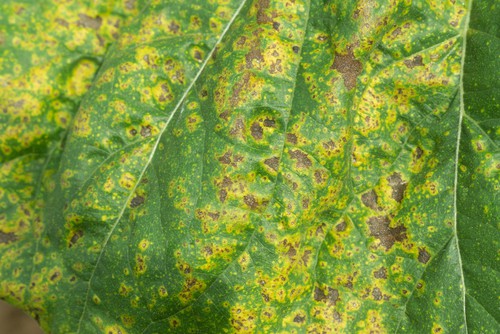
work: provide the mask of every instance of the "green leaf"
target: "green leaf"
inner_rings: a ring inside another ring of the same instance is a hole
[[[218,333],[222,332],[377,333],[499,333],[498,300],[500,188],[500,94],[498,82],[500,63],[500,7],[493,1],[401,1],[279,0],[157,1],[145,3],[106,1],[69,5],[8,2],[2,4],[0,46],[1,109],[0,254],[0,297],[26,310],[50,333]]]

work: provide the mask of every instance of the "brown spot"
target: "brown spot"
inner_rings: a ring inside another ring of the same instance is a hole
[[[275,120],[271,119],[267,119],[267,118],[263,121],[263,125],[266,127],[270,127],[275,128],[276,123]]]
[[[67,28],[69,27],[69,23],[64,19],[60,18],[56,18],[55,21],[55,22],[64,27]]]
[[[254,46],[254,48],[245,56],[246,62],[246,67],[249,69],[253,68],[253,60],[255,60],[259,63],[264,62],[264,59],[260,49],[256,46]]]
[[[213,251],[211,247],[209,246],[205,246],[203,250],[204,250],[204,252],[208,255],[212,255],[213,253]]]
[[[61,273],[57,271],[49,278],[52,281],[54,281],[61,276]]]
[[[272,22],[272,18],[271,18],[264,12],[269,8],[270,4],[270,0],[259,0],[257,3],[257,23],[259,24],[270,23]]]
[[[152,128],[150,125],[146,125],[148,126],[141,126],[141,130],[140,132],[141,136],[146,137],[147,137],[151,136],[152,130],[151,132]]]
[[[69,248],[73,247],[76,243],[83,235],[83,231],[81,230],[77,230],[70,239],[69,246]]]
[[[172,20],[169,26],[169,30],[173,32],[173,33],[177,33],[179,30],[180,26],[173,21]]]
[[[389,185],[392,189],[392,198],[398,202],[400,204],[404,196],[405,191],[407,187],[407,183],[401,178],[401,174],[399,173],[394,173],[388,177],[387,180],[389,183]]]
[[[365,193],[361,196],[362,203],[367,207],[371,208],[373,210],[381,210],[377,203],[378,197],[375,191],[373,189]]]
[[[239,100],[239,96],[244,87],[248,86],[248,85],[250,78],[251,73],[246,72],[243,76],[242,79],[235,83],[230,101],[232,107],[236,106]]]
[[[391,34],[393,38],[398,37],[396,36],[402,35],[402,31],[401,27],[397,27]]]
[[[303,323],[305,320],[305,316],[299,315],[301,314],[298,314],[294,317],[293,322],[298,323]]]
[[[314,175],[316,183],[322,183],[324,180],[323,176],[321,172],[322,171],[316,170],[318,171],[315,171]]]
[[[420,66],[424,66],[422,56],[418,55],[413,58],[414,59],[408,60],[408,59],[404,61],[405,66],[408,68],[412,69],[415,67]]]
[[[102,18],[98,16],[95,17],[95,18],[88,16],[84,14],[78,14],[79,18],[80,18],[77,22],[78,25],[86,28],[90,28],[95,30],[99,29],[102,23]]]
[[[202,56],[201,52],[200,52],[197,50],[195,50],[194,54],[194,58],[200,61],[202,60]]]
[[[355,89],[357,77],[362,73],[363,67],[362,63],[354,57],[352,46],[347,48],[347,53],[343,54],[335,53],[335,57],[331,69],[334,69],[341,73],[343,78],[345,87],[349,90]]]
[[[275,171],[278,171],[279,165],[279,158],[277,157],[274,157],[267,159],[264,161],[264,165],[265,164]]]
[[[387,269],[385,267],[381,267],[373,273],[374,277],[380,279],[387,279]]]
[[[376,287],[376,288],[373,289],[372,294],[373,298],[376,300],[381,300],[382,298],[382,294],[380,289]]]
[[[227,191],[225,189],[221,189],[223,190],[220,190],[219,195],[219,200],[223,203],[224,203],[227,197]]]
[[[295,248],[294,249],[293,245],[290,245],[290,246],[286,254],[288,255],[288,257],[292,258],[296,256],[297,252]]]
[[[286,141],[293,144],[297,144],[297,136],[295,134],[291,133],[287,133],[286,136]]]
[[[128,132],[133,136],[135,136],[137,134],[137,130],[133,129],[132,129]]]
[[[330,287],[327,288],[327,293],[325,294],[323,290],[319,287],[315,287],[314,294],[314,299],[317,301],[323,302],[335,305],[336,303],[339,299],[339,291]]]
[[[407,228],[402,225],[399,225],[393,228],[389,226],[390,222],[389,218],[386,216],[379,216],[375,217],[370,217],[368,221],[369,228],[372,236],[379,240],[382,246],[383,246],[388,250],[393,246],[396,241],[400,242],[407,238],[406,233]]]
[[[239,119],[236,119],[235,124],[230,131],[230,135],[237,137],[242,137],[243,135],[243,131],[245,130],[245,126],[243,121],[241,118],[237,118]]]
[[[226,152],[223,156],[218,159],[222,164],[227,164],[227,165],[231,164],[231,154],[230,152]]]
[[[343,221],[341,222],[335,226],[336,231],[338,232],[342,232],[346,230],[347,225],[345,221]]]
[[[420,147],[417,147],[415,151],[416,155],[416,159],[420,159],[422,156],[424,152],[423,151]]]
[[[207,215],[213,220],[218,220],[220,218],[220,214],[217,212],[208,212]]]
[[[18,240],[18,237],[12,232],[6,232],[0,231],[0,244],[8,244],[17,240]]]
[[[259,123],[255,122],[251,125],[251,133],[252,137],[256,140],[261,140],[263,136],[263,129],[260,125]]]
[[[295,54],[298,54],[300,50],[301,49],[297,46],[293,46],[292,49]]]
[[[307,154],[299,150],[290,150],[289,154],[291,158],[297,160],[297,167],[300,168],[308,168],[312,166],[312,161],[308,158]]]
[[[273,27],[275,30],[279,30],[280,25],[281,24],[277,22],[273,22]]]
[[[245,197],[244,195],[244,200],[245,204],[249,206],[252,209],[256,209],[258,207],[258,203],[254,196],[252,195],[246,195]]]
[[[431,257],[429,253],[427,251],[425,247],[421,248],[419,247],[418,261],[422,263],[427,264]]]
[[[131,208],[135,208],[143,204],[144,202],[144,197],[137,195],[139,196],[134,197],[131,202],[130,205]]]

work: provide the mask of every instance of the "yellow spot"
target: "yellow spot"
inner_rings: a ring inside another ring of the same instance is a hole
[[[127,172],[127,173],[122,174],[119,181],[120,186],[126,189],[131,190],[134,186],[136,182],[136,178],[132,174]]]
[[[165,286],[164,287],[163,285],[158,288],[158,293],[161,298],[167,297],[168,296],[168,292]]]
[[[105,329],[105,334],[127,334],[127,333],[121,326],[115,325],[113,326],[107,326]]]
[[[95,304],[100,304],[101,302],[100,298],[96,295],[93,295],[92,299]]]
[[[128,296],[133,289],[132,287],[128,286],[124,283],[121,283],[119,288],[118,291],[120,295],[124,296]]]
[[[146,261],[146,257],[141,255],[142,254],[137,254],[135,260],[136,264],[134,268],[135,273],[138,275],[143,274],[145,273],[147,268]]]
[[[230,314],[231,318],[230,322],[233,328],[239,333],[253,333],[255,329],[256,325],[256,320],[257,318],[253,310],[249,310],[240,305],[237,305],[231,309]]]
[[[151,244],[150,241],[146,240],[147,239],[142,239],[139,244],[138,246],[141,251],[143,251],[147,250],[147,249],[150,245]]]
[[[123,324],[124,324],[126,328],[127,326],[128,328],[132,327],[135,322],[135,318],[133,316],[129,315],[121,315],[121,319]]]
[[[175,328],[179,327],[181,323],[179,319],[176,317],[172,317],[169,319],[169,323],[170,327]]]

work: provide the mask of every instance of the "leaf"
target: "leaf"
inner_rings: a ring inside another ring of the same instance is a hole
[[[499,9],[493,1],[315,1],[229,0],[216,2],[152,1],[127,19],[106,55],[88,45],[85,53],[98,54],[92,71],[68,81],[40,77],[38,86],[25,88],[34,103],[45,103],[39,109],[25,108],[25,115],[51,121],[41,126],[3,125],[0,230],[0,296],[30,312],[47,332],[59,333],[318,332],[498,333],[498,235],[500,162],[498,121]],[[14,99],[23,91],[9,80],[24,78],[4,62],[13,51],[32,55],[32,45],[16,46],[15,38],[2,37],[3,96]],[[65,140],[66,128],[54,121],[58,104],[45,102],[62,94],[69,81],[79,87],[68,108],[68,121],[78,107]],[[61,61],[48,62],[63,78],[76,61],[60,47]],[[46,19],[34,31],[50,31],[38,41],[65,41]],[[83,29],[97,29],[96,11],[79,17]],[[9,136],[14,131],[35,131],[28,144]],[[19,107],[7,101],[5,120],[16,120]],[[114,1],[92,10],[117,15]],[[15,4],[10,7],[2,21],[17,20]],[[37,70],[36,62],[20,59],[27,69]],[[46,13],[65,7],[53,5]],[[30,5],[32,11],[45,9]]]

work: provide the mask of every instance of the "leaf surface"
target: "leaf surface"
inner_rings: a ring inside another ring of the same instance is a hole
[[[86,38],[84,64],[95,58],[84,76],[80,59],[71,52],[58,51],[61,62],[45,60],[62,79],[77,69],[75,78],[51,80],[47,74],[30,86],[14,83],[41,71],[34,60],[25,60],[20,54],[33,55],[31,46],[1,43],[6,120],[17,120],[20,114],[45,121],[44,125],[3,125],[0,236],[0,296],[30,312],[48,332],[58,333],[319,332],[494,333],[500,331],[498,305],[499,141],[499,10],[494,1],[315,1],[229,0],[221,1],[151,1],[133,14],[126,11],[130,3],[103,2],[86,15],[63,13],[64,17],[80,17],[74,26],[95,31]],[[110,21],[105,15],[118,15],[125,23],[107,53],[96,30]],[[65,40],[51,25],[52,16],[33,31],[50,31],[35,44]],[[49,102],[67,92],[67,123],[78,108],[65,139],[67,126],[56,117],[63,102]],[[12,52],[17,52],[24,72],[4,63]],[[28,94],[36,110],[19,103],[19,94]],[[18,19],[13,3],[1,21]],[[15,133],[26,133],[28,144],[22,141]],[[43,10],[26,4],[27,11]]]

